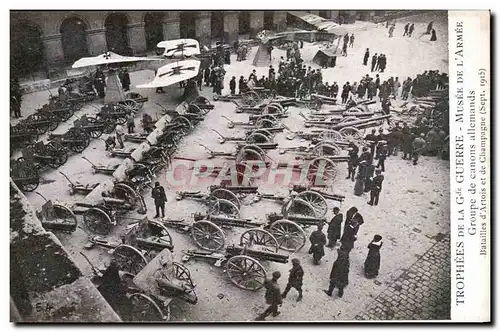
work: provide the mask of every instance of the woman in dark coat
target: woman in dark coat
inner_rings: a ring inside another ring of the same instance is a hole
[[[348,284],[348,277],[350,265],[348,252],[341,249],[338,253],[338,257],[334,263],[330,275],[330,280],[329,289],[324,291],[328,296],[332,296],[333,288],[339,288],[338,295],[340,299],[343,295],[344,289]]]
[[[369,58],[370,57],[369,53],[369,49],[367,47],[365,54],[364,53],[363,65],[366,66]]]
[[[436,33],[435,29],[432,29],[431,33],[431,37],[430,41],[436,41],[437,39]]]
[[[381,235],[375,235],[373,239],[368,246],[369,251],[366,259],[364,263],[364,271],[365,277],[369,278],[373,278],[377,277],[379,273],[380,263],[380,250],[383,243]]]
[[[360,196],[363,194],[365,185],[366,173],[368,163],[364,160],[359,163],[358,168],[358,172],[354,188],[354,193],[356,196]]]

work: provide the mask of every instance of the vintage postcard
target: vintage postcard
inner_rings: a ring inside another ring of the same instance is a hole
[[[361,10],[37,10],[10,10],[10,320],[15,323],[238,322],[491,322],[490,121],[490,11],[419,10]]]

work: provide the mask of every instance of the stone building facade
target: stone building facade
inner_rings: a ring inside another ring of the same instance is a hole
[[[235,42],[241,35],[248,35],[250,38],[263,29],[283,32],[287,27],[287,11],[157,11],[153,12],[139,11],[11,11],[11,58],[23,68],[32,66],[31,71],[41,70],[47,73],[62,68],[84,56],[94,56],[110,50],[123,55],[141,55],[154,50],[158,41],[181,38],[195,38],[203,45],[209,45],[215,40],[222,40],[227,43]],[[347,23],[356,19],[368,19],[374,12],[338,11],[308,11],[328,19],[339,20],[342,16],[342,21]]]

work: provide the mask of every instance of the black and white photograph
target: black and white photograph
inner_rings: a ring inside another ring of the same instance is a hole
[[[445,10],[85,10],[20,10],[10,9],[10,322],[17,323],[204,323],[329,322],[490,320],[489,289],[474,293],[471,287],[489,287],[489,280],[475,279],[473,263],[489,265],[489,128],[489,63],[479,63],[481,45],[489,47],[489,11],[476,11],[481,23],[473,24],[474,14],[463,20]],[[484,314],[472,314],[471,292],[484,299]],[[486,33],[472,41],[480,29]]]

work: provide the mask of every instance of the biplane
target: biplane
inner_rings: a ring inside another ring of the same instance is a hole
[[[177,58],[184,59],[185,57],[189,57],[200,54],[200,50],[199,41],[192,39],[178,39],[176,40],[162,41],[157,44],[157,47],[165,49],[163,56],[169,58]]]

